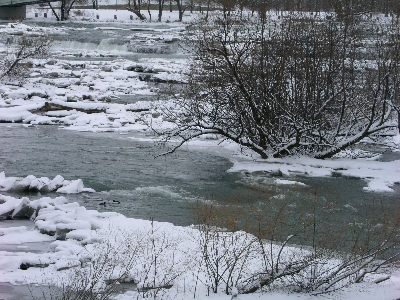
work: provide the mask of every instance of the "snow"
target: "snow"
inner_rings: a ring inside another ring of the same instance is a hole
[[[364,188],[365,191],[378,192],[394,192],[390,187],[397,183],[400,183],[400,160],[388,162],[373,161],[366,159],[349,159],[345,158],[337,159],[327,159],[323,160],[306,157],[290,157],[279,159],[272,158],[264,160],[259,159],[253,160],[243,157],[237,157],[233,160],[235,164],[230,168],[229,172],[253,172],[260,171],[271,172],[279,170],[285,176],[303,174],[308,176],[321,177],[327,177],[338,174],[344,176],[362,179],[367,182],[367,187]]]
[[[305,184],[297,181],[286,180],[280,179],[276,179],[275,182],[276,184],[285,185],[295,185],[306,186]]]
[[[43,234],[38,231],[33,229],[29,231],[26,226],[19,226],[21,227],[0,228],[0,244],[18,244],[34,242],[41,242],[54,241],[56,238]]]
[[[0,108],[0,121],[7,122],[20,122],[29,117],[33,114],[28,110],[35,109],[41,106],[37,105],[33,105],[35,106],[29,105],[31,106],[23,106],[4,108]]]
[[[0,282],[10,282],[14,284],[50,282],[60,286],[63,282],[62,275],[70,275],[68,268],[82,266],[87,259],[98,258],[107,250],[116,255],[115,260],[126,245],[139,252],[135,264],[135,274],[130,274],[128,279],[133,280],[139,285],[145,286],[147,267],[151,263],[149,242],[155,232],[156,242],[169,247],[160,247],[160,265],[166,269],[171,268],[171,261],[176,262],[174,267],[187,269],[185,274],[178,277],[176,285],[170,290],[163,291],[166,299],[233,299],[250,300],[266,298],[273,300],[312,299],[398,299],[400,292],[400,271],[394,271],[390,280],[377,284],[373,283],[375,277],[367,282],[351,286],[331,294],[318,297],[300,293],[274,292],[235,296],[237,290],[233,290],[231,296],[220,292],[208,295],[203,271],[197,265],[200,254],[196,240],[201,233],[196,228],[175,226],[169,223],[152,222],[129,218],[117,213],[103,213],[93,210],[88,210],[77,203],[69,203],[67,198],[69,194],[95,191],[85,187],[81,179],[66,180],[59,174],[53,179],[31,175],[24,177],[6,177],[5,172],[0,172],[0,191],[30,190],[44,192],[55,192],[66,195],[61,197],[42,197],[36,200],[0,195],[0,216],[7,215],[14,217],[26,208],[35,225],[34,230],[23,226],[3,228],[0,222],[0,244],[18,244],[27,252],[0,251]],[[154,79],[165,81],[187,82],[187,59],[142,58],[135,62],[114,56],[126,52],[126,46],[110,48],[107,42],[97,45],[71,43],[61,43],[53,49],[60,57],[56,60],[35,61],[31,78],[20,87],[0,84],[0,122],[19,122],[31,126],[46,124],[59,126],[67,130],[102,132],[148,132],[148,123],[165,129],[172,124],[162,117],[162,106],[173,107],[173,101],[137,101],[125,104],[112,103],[123,96],[135,97],[145,95],[156,95],[158,89],[139,79],[141,69],[152,74]],[[389,162],[379,162],[379,156],[350,159],[348,153],[341,153],[334,159],[319,160],[306,157],[293,157],[262,160],[255,156],[243,156],[236,144],[224,142],[217,135],[198,139],[187,143],[192,148],[204,148],[228,157],[234,163],[229,172],[281,172],[283,176],[303,175],[320,177],[338,175],[358,178],[366,181],[365,192],[393,192],[392,185],[400,183],[400,160]],[[111,25],[118,22],[138,25],[131,31],[136,38],[143,38],[145,46],[151,46],[157,38],[169,41],[181,38],[182,23],[176,21],[176,13],[163,12],[163,22],[170,21],[167,28],[152,27],[153,36],[149,37],[137,31],[146,28],[136,19],[130,20],[131,13],[125,11],[89,10],[81,17],[73,15],[74,20],[81,18],[80,22],[101,22],[109,25],[97,29],[114,31],[125,30]],[[0,27],[0,34],[46,35],[51,34],[63,35],[67,29],[63,27],[29,25],[20,23],[9,24]],[[33,8],[28,12],[28,19],[50,22],[54,19],[48,10],[48,18],[43,17],[44,10]],[[49,251],[42,253],[29,253],[29,244],[33,242],[51,242]],[[170,197],[180,196],[161,187],[137,188],[142,192],[166,194]],[[116,58],[109,61],[74,60],[75,55],[94,57],[108,56]],[[275,184],[305,186],[302,182],[283,179],[274,179]],[[117,299],[135,299],[139,296],[137,291],[128,291]],[[47,267],[32,267],[24,271],[19,268],[23,262]],[[154,141],[154,137],[129,137],[134,140]],[[400,147],[400,134],[393,138],[393,143]],[[47,105],[53,106],[55,110],[41,111]],[[0,43],[0,52],[5,53],[6,46]],[[184,23],[194,17],[186,13]],[[200,281],[193,280],[200,273],[202,277]],[[143,249],[134,248],[139,244]],[[152,17],[158,14],[153,10]],[[40,13],[36,19],[34,13]]]
[[[83,181],[80,179],[69,181],[71,180],[66,180],[60,175],[58,175],[52,180],[46,177],[37,178],[33,175],[29,175],[24,178],[12,177],[6,177],[4,171],[0,173],[0,191],[21,190],[48,192],[56,191],[57,193],[72,194],[80,193],[85,192],[95,192],[94,189],[84,187]]]
[[[160,298],[187,299],[192,296],[198,299],[234,299],[252,300],[267,297],[274,300],[281,299],[353,299],[357,297],[364,299],[394,299],[399,290],[400,274],[398,270],[392,272],[390,279],[378,284],[373,282],[387,275],[377,273],[359,284],[355,284],[338,291],[320,297],[301,293],[290,293],[273,290],[267,293],[256,293],[247,295],[239,294],[237,288],[233,287],[230,295],[225,295],[222,289],[216,294],[208,292],[206,285],[207,280],[199,259],[201,257],[199,239],[202,235],[201,231],[192,227],[181,227],[166,223],[127,218],[118,213],[103,213],[93,210],[88,210],[76,203],[68,203],[64,197],[53,198],[44,197],[34,201],[27,200],[27,204],[36,210],[32,219],[36,227],[30,231],[24,226],[0,228],[0,244],[21,244],[18,252],[0,251],[0,282],[9,282],[13,284],[41,284],[48,282],[59,286],[68,282],[67,280],[84,269],[87,262],[99,260],[111,254],[106,263],[114,263],[113,271],[106,276],[118,279],[124,267],[132,269],[124,280],[133,280],[140,286],[145,286],[154,280],[160,283],[172,276],[174,284],[171,288],[159,291]],[[228,239],[218,245],[224,251],[227,241],[236,241],[244,246],[251,241],[252,236],[243,232],[231,233],[220,232],[220,238],[225,235]],[[29,242],[50,242],[49,250],[41,253],[30,253]],[[287,247],[282,258],[293,255],[305,255],[310,250],[299,248]],[[157,253],[157,261],[159,265],[158,276],[153,278],[146,267],[151,265],[154,253]],[[122,300],[140,297],[140,293],[134,290],[130,290],[116,298]],[[249,257],[248,266],[242,272],[254,270],[261,266],[255,257]],[[26,270],[19,269],[22,263],[31,266]],[[65,236],[57,235],[60,230],[68,231]],[[9,197],[10,202],[18,202],[17,198]],[[47,234],[51,230],[56,233],[53,237]],[[329,260],[329,264],[335,264],[336,260]],[[233,254],[239,249],[231,248]],[[257,246],[250,242],[249,247]]]
[[[27,200],[27,198],[15,199],[11,197],[1,195],[0,198],[0,203],[1,201],[0,208],[0,216],[4,215],[10,212],[13,217],[21,208],[23,204],[26,204]]]

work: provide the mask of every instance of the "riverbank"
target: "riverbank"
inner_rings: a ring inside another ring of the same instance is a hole
[[[88,284],[94,280],[95,288],[101,291],[104,287],[103,280],[115,280],[121,283],[136,283],[131,289],[115,298],[120,300],[145,297],[152,293],[163,299],[185,299],[192,297],[199,299],[231,299],[235,293],[233,288],[240,288],[244,278],[262,266],[258,260],[256,245],[252,243],[253,236],[240,231],[235,233],[219,232],[220,238],[226,235],[232,242],[219,244],[219,251],[224,254],[221,267],[225,265],[233,254],[239,255],[237,262],[246,263],[246,267],[232,276],[238,280],[236,285],[229,289],[231,295],[225,295],[222,288],[216,294],[210,293],[207,282],[211,278],[203,262],[204,235],[207,231],[201,231],[193,227],[181,227],[166,223],[128,218],[116,213],[101,213],[94,210],[88,210],[76,203],[69,203],[66,197],[51,198],[44,197],[34,201],[24,200],[27,206],[34,210],[33,217],[35,229],[17,220],[0,221],[1,229],[0,244],[18,245],[16,249],[1,250],[0,269],[0,281],[26,287],[20,290],[16,286],[8,287],[2,291],[6,297],[15,289],[23,295],[27,285],[45,285],[49,284],[64,288],[83,280],[83,276],[90,274],[91,278],[85,278],[84,284]],[[383,272],[372,272],[362,283],[350,285],[342,290],[322,295],[317,297],[306,293],[290,293],[291,277],[286,278],[280,283],[275,284],[270,292],[257,293],[249,295],[238,295],[236,299],[251,300],[266,297],[270,299],[338,299],[353,299],[358,296],[367,299],[397,299],[400,277],[398,269],[390,269]],[[283,247],[281,264],[285,265],[285,260],[308,255],[309,247]],[[39,241],[48,240],[36,253],[26,241],[27,237]],[[331,268],[340,264],[337,259],[330,259],[326,262]],[[241,256],[242,246],[252,253],[247,256]],[[13,213],[21,213],[26,207],[17,206]],[[8,197],[6,202],[18,202],[17,198]],[[273,246],[273,252],[280,251],[280,245]],[[381,279],[386,278],[389,273],[391,277],[378,284]],[[1,209],[6,204],[0,204]]]
[[[157,130],[163,130],[175,125],[162,115],[165,110],[179,110],[173,100],[156,100],[160,88],[159,84],[184,84],[187,79],[187,58],[174,58],[175,49],[174,43],[178,43],[182,35],[182,28],[173,27],[160,29],[152,28],[149,34],[128,34],[123,48],[126,54],[139,37],[145,45],[131,51],[151,49],[160,55],[170,46],[170,57],[162,58],[144,57],[136,61],[124,58],[121,53],[107,50],[74,48],[58,50],[56,44],[53,51],[54,59],[35,60],[30,78],[21,86],[1,85],[0,114],[0,122],[22,122],[25,126],[46,125],[54,125],[67,130],[126,133],[131,132],[146,133],[148,137],[135,139],[139,141],[157,141],[157,137],[151,137],[152,132],[149,126]],[[390,163],[379,161],[380,155],[361,150],[342,152],[333,159],[319,160],[302,157],[262,160],[252,153],[245,153],[234,144],[221,142],[218,137],[206,137],[188,143],[189,146],[202,147],[221,145],[233,153],[231,159],[235,164],[231,171],[251,172],[262,171],[266,173],[277,172],[286,175],[295,174],[313,176],[345,176],[363,179],[367,181],[366,191],[393,192],[392,186],[400,181],[400,159]],[[45,27],[20,24],[7,24],[0,29],[0,34],[11,36],[16,34],[33,35],[47,35],[62,36],[77,29],[66,27]],[[392,146],[390,151],[398,151],[400,140],[398,136],[388,138],[387,144]],[[120,31],[127,32],[124,28],[103,29],[114,35]],[[112,45],[113,39],[106,39]],[[150,97],[144,101],[142,97]]]
[[[88,21],[83,20],[66,24],[32,24],[32,19],[27,23],[6,24],[0,28],[0,34],[9,37],[47,35],[59,38],[53,47],[53,58],[34,61],[31,77],[21,86],[1,84],[0,116],[1,122],[22,123],[18,127],[26,132],[50,139],[65,138],[62,134],[40,130],[45,124],[65,130],[120,135],[144,152],[146,147],[137,143],[157,142],[148,126],[163,128],[174,125],[163,117],[163,108],[178,109],[171,100],[157,100],[159,85],[170,82],[185,84],[187,59],[175,56],[184,26],[180,23],[144,24],[139,22],[133,27],[125,24],[121,27],[95,23],[88,35],[104,35],[100,40],[62,41],[62,37],[82,35],[88,29],[80,25]],[[104,258],[104,253],[112,253],[116,259],[107,268],[116,272],[104,274],[104,278],[130,282],[141,288],[119,296],[119,299],[141,298],[156,292],[162,299],[185,299],[193,297],[197,299],[232,299],[239,285],[229,287],[230,295],[225,295],[222,286],[215,295],[210,291],[212,284],[207,266],[201,260],[204,256],[204,232],[194,227],[175,226],[171,223],[143,220],[112,212],[100,212],[96,209],[100,204],[97,198],[81,194],[92,208],[77,203],[68,195],[59,203],[53,203],[58,194],[51,193],[27,198],[25,202],[42,201],[42,207],[34,219],[35,227],[17,224],[13,225],[14,220],[1,221],[0,243],[4,245],[0,267],[0,281],[16,284],[51,284],[60,285],[71,280],[81,281],[81,269],[88,271]],[[303,177],[330,178],[357,178],[365,181],[365,186],[358,187],[364,193],[387,193],[397,195],[400,178],[400,160],[395,157],[389,162],[380,161],[381,157],[367,152],[364,158],[352,158],[353,153],[344,153],[342,157],[322,161],[303,157],[263,160],[231,143],[223,142],[217,137],[211,136],[188,143],[188,150],[207,151],[229,158],[234,164],[228,172],[241,173],[251,188],[256,184],[271,186],[305,186]],[[84,181],[90,188],[97,187],[110,194],[108,205],[121,200],[123,193],[112,194],[110,186],[118,184],[118,173],[110,167],[116,164],[114,153],[127,152],[121,159],[125,165],[134,163],[128,160],[134,153],[127,151],[128,147],[113,140],[104,146],[104,141],[97,143],[82,133],[81,138],[75,136],[65,140],[62,155],[68,156],[68,149],[74,149],[74,158],[59,165],[61,158],[52,156],[61,150],[60,146],[46,153],[46,144],[41,149],[27,142],[27,150],[20,155],[28,155],[26,165],[34,164],[32,150],[50,155],[37,164],[49,163],[51,172],[57,168],[74,169],[72,159],[87,166]],[[238,295],[235,299],[338,299],[397,299],[400,277],[397,271],[391,269],[386,273],[371,274],[363,283],[351,285],[340,291],[318,296],[293,292],[293,282],[283,281],[270,289],[250,295]],[[144,183],[150,170],[161,177],[171,177],[170,182],[183,177],[189,177],[194,170],[210,163],[210,158],[204,155],[198,162],[189,157],[184,174],[173,160],[169,161],[173,172],[166,173],[153,162],[145,168],[127,170],[124,177],[138,172]],[[171,189],[163,182],[160,186],[132,186],[137,193],[129,198],[141,197],[143,191],[158,193],[158,198],[186,201],[178,192],[183,188]],[[247,233],[220,233],[236,241],[221,246],[216,252],[236,253],[256,237]],[[260,262],[259,251],[251,252],[253,262],[246,261],[244,275],[259,273]],[[299,248],[288,247],[283,264],[295,256],[300,257],[309,254],[309,247]],[[218,184],[217,178],[205,178],[203,173],[191,180],[190,185]],[[26,242],[27,236],[50,244],[48,248],[35,253],[34,245]],[[94,182],[92,172],[111,172],[104,182]],[[48,174],[40,169],[43,174],[15,172],[15,176],[25,177],[31,175],[54,177],[64,173]],[[8,143],[2,150],[12,153],[19,148],[18,141],[14,144]],[[398,136],[391,138],[392,150],[398,150],[399,140]],[[97,161],[91,160],[92,153],[101,151],[105,154]],[[3,55],[14,46],[3,43],[1,49]],[[122,21],[122,16],[115,21],[112,17],[113,12],[108,11],[109,17],[106,22]],[[57,228],[67,230],[65,237],[57,236]],[[15,153],[6,157],[3,162],[21,157]],[[19,196],[7,195],[13,203],[20,202]],[[155,201],[154,206],[165,213],[162,203]],[[228,168],[226,163],[219,165],[214,160],[215,168]],[[100,161],[106,165],[105,169],[94,168]],[[376,284],[388,274],[392,274],[391,279]],[[328,260],[328,265],[333,266],[338,261]],[[82,145],[85,141],[92,143],[89,148]],[[40,233],[41,229],[56,235]],[[145,210],[145,203],[137,210]],[[126,202],[126,206],[133,206],[132,202]],[[154,54],[168,57],[153,57]],[[119,34],[124,35],[122,43]]]

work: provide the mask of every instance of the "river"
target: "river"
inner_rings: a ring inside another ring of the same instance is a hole
[[[170,156],[153,158],[160,150],[151,142],[138,141],[136,134],[74,132],[53,126],[26,127],[19,125],[1,124],[0,129],[0,170],[5,172],[7,176],[25,176],[29,175],[53,177],[59,174],[68,179],[82,178],[86,186],[97,190],[95,194],[68,195],[69,201],[77,201],[88,208],[103,211],[116,211],[130,217],[172,222],[177,225],[189,225],[200,221],[196,211],[198,203],[211,203],[229,208],[251,207],[248,213],[254,213],[255,208],[263,213],[284,204],[291,208],[293,215],[311,209],[316,201],[331,214],[330,225],[349,223],[369,215],[379,216],[382,207],[389,208],[393,211],[399,209],[400,187],[395,184],[393,193],[374,193],[362,191],[367,182],[362,180],[342,177],[323,177],[291,176],[285,179],[302,181],[307,186],[276,186],[273,179],[261,174],[249,177],[245,174],[226,172],[233,165],[222,150],[182,149]],[[177,42],[182,27],[155,24],[145,25],[113,24],[65,23],[38,23],[27,20],[27,25],[50,26],[62,29],[62,34],[54,34],[53,56],[65,59],[71,57],[75,60],[110,60],[122,58],[134,61],[141,59],[159,57],[172,60],[185,57]],[[172,34],[171,42],[167,48],[160,44],[157,35]],[[382,158],[390,160],[399,159],[399,154],[388,153]],[[30,198],[38,198],[41,194],[30,194]],[[147,101],[154,99],[148,96]]]

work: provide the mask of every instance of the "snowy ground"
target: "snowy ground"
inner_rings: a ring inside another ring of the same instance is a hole
[[[0,215],[11,212],[11,216],[21,213],[33,215],[34,229],[24,226],[5,228],[0,224],[0,245],[20,245],[17,251],[0,251],[0,282],[41,284],[47,282],[61,284],[71,275],[71,267],[84,266],[89,261],[100,260],[106,249],[115,255],[117,268],[112,275],[117,276],[127,267],[134,269],[135,273],[124,274],[124,280],[131,281],[142,287],[155,282],[162,285],[174,280],[174,286],[170,289],[160,291],[159,298],[164,299],[187,299],[191,297],[198,299],[233,299],[232,295],[226,296],[221,289],[218,294],[208,293],[204,268],[198,260],[201,250],[198,243],[201,232],[194,228],[177,227],[171,224],[129,219],[117,213],[102,213],[87,210],[76,203],[69,203],[66,197],[44,198],[33,201],[0,195]],[[122,97],[131,96],[155,95],[158,87],[140,79],[143,73],[149,74],[157,82],[185,82],[186,59],[169,60],[156,58],[149,58],[134,62],[121,58],[116,58],[114,53],[90,51],[71,52],[60,49],[53,49],[60,59],[46,59],[34,62],[31,78],[21,86],[0,84],[0,122],[21,122],[22,126],[34,126],[40,124],[56,125],[69,130],[103,132],[149,132],[148,123],[163,127],[172,125],[162,117],[161,107],[165,105],[173,106],[173,102],[155,101],[140,101],[129,104],[112,103]],[[236,145],[212,139],[201,139],[190,142],[188,146],[229,150],[229,158],[235,163],[229,172],[280,172],[285,175],[294,174],[305,174],[311,176],[328,176],[339,175],[360,178],[369,182],[365,192],[393,192],[392,185],[400,183],[400,160],[389,162],[381,162],[374,159],[352,159],[350,155],[322,161],[304,157],[261,160],[254,156],[243,156]],[[267,294],[239,295],[236,299],[385,299],[396,299],[400,297],[400,274],[398,270],[393,272],[392,278],[377,285],[373,281],[381,275],[372,276],[367,282],[354,285],[329,295],[311,296],[278,290]],[[81,180],[72,181],[64,180],[61,176],[53,179],[30,176],[22,178],[8,177],[0,172],[0,191],[15,189],[47,189],[65,193],[86,192]],[[15,23],[0,25],[0,36],[63,34],[64,27],[41,27]],[[129,11],[90,11],[80,18],[80,22],[119,22],[144,25],[135,19],[131,21]],[[158,30],[157,36],[167,42],[180,38],[183,24],[175,22],[167,29]],[[29,242],[50,242],[49,251],[38,253],[29,252]],[[28,18],[51,22],[53,17],[43,18],[43,10],[32,10],[28,12]],[[159,255],[161,269],[157,275],[149,274],[156,251]],[[118,260],[125,247],[133,247],[128,250],[133,265],[126,265],[126,258]],[[141,295],[136,291],[129,291],[117,299],[135,299]],[[99,57],[110,56],[110,60],[96,61],[92,60],[84,61],[81,57]],[[10,49],[3,38],[0,42],[0,54],[4,54]],[[275,184],[302,184],[301,182],[278,179]],[[176,15],[165,12],[163,21],[175,21]],[[398,135],[392,140],[394,147],[399,147],[400,139]],[[22,264],[32,266],[25,270],[20,269]],[[306,251],[291,248],[287,251]]]
[[[0,228],[0,244],[17,245],[14,251],[0,251],[0,281],[15,284],[43,284],[50,283],[59,286],[67,284],[72,280],[83,280],[83,273],[76,273],[76,269],[81,268],[85,270],[95,267],[90,276],[104,278],[119,279],[123,285],[133,282],[139,287],[174,285],[168,289],[157,290],[159,299],[187,299],[191,297],[198,299],[232,299],[232,295],[224,295],[224,289],[220,288],[217,294],[208,292],[209,279],[202,258],[202,254],[204,233],[192,227],[180,227],[167,223],[154,222],[128,218],[116,213],[102,213],[92,210],[88,210],[76,203],[69,203],[65,197],[45,197],[32,201],[27,198],[19,199],[0,195],[0,211],[15,203],[12,215],[22,214],[31,215],[35,225],[35,229],[25,226]],[[400,291],[400,270],[392,270],[392,278],[379,284],[374,283],[387,275],[379,272],[368,277],[363,283],[352,285],[340,291],[317,297],[301,293],[290,293],[286,290],[277,287],[272,293],[266,292],[249,295],[239,295],[236,299],[341,299],[353,299],[357,297],[364,299],[397,299]],[[221,252],[229,250],[223,257],[229,257],[229,253],[239,253],[237,246],[249,243],[248,249],[256,246],[250,242],[253,237],[243,232],[227,233],[229,239],[219,245]],[[254,254],[246,259],[246,265],[241,274],[248,274],[260,268],[262,264]],[[282,256],[282,260],[308,254],[308,249],[286,247]],[[26,251],[30,242],[49,242],[49,250],[37,253]],[[149,296],[150,291],[145,294],[136,291],[132,288],[116,299],[135,299]],[[338,262],[331,258],[330,264],[334,265]],[[3,182],[8,178],[3,175]],[[155,268],[155,257],[158,264]],[[221,260],[221,268],[225,261]],[[276,246],[275,252],[280,249]]]

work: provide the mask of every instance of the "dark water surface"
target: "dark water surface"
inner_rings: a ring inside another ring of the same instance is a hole
[[[275,205],[305,201],[312,202],[317,199],[322,203],[333,203],[336,212],[335,221],[340,223],[351,221],[356,214],[378,208],[377,204],[397,210],[400,206],[399,196],[400,192],[399,184],[394,186],[395,193],[381,193],[363,192],[366,181],[350,178],[318,178],[303,176],[293,176],[285,179],[301,181],[308,186],[302,187],[273,184],[275,179],[262,175],[249,177],[238,173],[226,173],[232,164],[229,160],[209,151],[198,151],[180,150],[170,156],[154,158],[162,149],[158,149],[152,142],[141,142],[131,139],[132,135],[121,135],[117,133],[100,133],[78,132],[60,129],[55,126],[42,126],[26,128],[20,125],[0,124],[0,171],[5,171],[6,175],[24,177],[31,174],[37,177],[45,176],[51,179],[59,174],[69,180],[81,178],[86,186],[95,189],[96,193],[73,195],[66,196],[71,201],[77,201],[87,208],[120,212],[129,217],[148,219],[153,218],[159,221],[168,221],[178,225],[189,225],[195,223],[193,212],[198,201],[203,202],[210,200],[225,206],[249,206],[262,208],[274,201]],[[30,194],[31,199],[44,195]],[[47,196],[56,197],[57,193],[52,193]],[[105,208],[99,204],[106,201]],[[121,201],[116,205],[113,200]]]
[[[202,200],[213,197],[228,197],[239,187],[236,183],[240,178],[240,174],[230,174],[225,172],[232,164],[226,159],[204,152],[179,151],[172,156],[153,158],[161,149],[156,149],[152,143],[134,141],[116,133],[92,133],[61,130],[54,126],[43,126],[27,128],[18,125],[8,126],[1,124],[0,129],[0,171],[5,171],[6,176],[17,176],[24,177],[31,174],[37,177],[45,176],[51,178],[60,173],[66,180],[81,178],[86,186],[95,189],[97,193],[66,196],[72,201],[77,201],[89,208],[122,212],[126,216],[148,219],[152,217],[160,221],[168,221],[181,225],[193,224],[192,209],[196,200]],[[111,202],[104,208],[99,205],[103,201]],[[117,206],[112,200],[122,201]],[[31,198],[41,196],[32,193]]]

